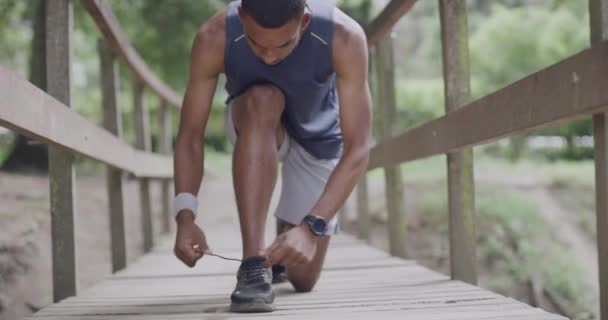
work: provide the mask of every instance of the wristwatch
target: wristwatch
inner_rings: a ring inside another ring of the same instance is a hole
[[[309,225],[311,231],[315,236],[320,237],[325,236],[327,232],[328,228],[328,225],[324,218],[318,216],[312,215],[306,215],[303,220]]]

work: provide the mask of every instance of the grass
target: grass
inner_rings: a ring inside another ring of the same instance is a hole
[[[590,310],[594,310],[594,296],[582,276],[582,272],[577,263],[564,254],[554,234],[546,229],[536,204],[518,192],[510,190],[505,187],[493,187],[487,186],[476,193],[478,242],[477,240],[478,259],[482,265],[481,272],[487,274],[490,280],[487,284],[489,290],[508,295],[513,291],[515,286],[526,283],[531,276],[538,275],[543,279],[544,286],[572,303],[572,307],[580,319],[586,318]],[[418,222],[421,234],[442,239],[448,237],[447,194],[441,189],[426,185],[418,188],[422,195],[417,207]]]
[[[578,228],[584,232],[588,237],[588,239],[595,243],[597,234],[596,224],[595,201],[595,190],[592,182],[584,183],[577,183],[564,179],[560,179],[550,184],[549,189],[554,196],[563,208],[576,214],[569,215],[571,222],[576,224]]]
[[[478,243],[478,255],[489,275],[489,289],[508,295],[515,285],[525,283],[532,275],[539,275],[544,281],[544,286],[571,302],[578,319],[588,319],[589,310],[594,310],[594,294],[585,281],[577,262],[565,255],[555,235],[547,231],[536,204],[509,186],[490,186],[478,182],[476,192]],[[475,169],[479,177],[485,173],[510,177],[525,177],[532,175],[547,183],[547,187],[564,208],[577,214],[572,216],[576,223],[591,236],[595,238],[594,211],[594,161],[561,161],[549,162],[531,159],[525,159],[514,163],[486,155],[480,148],[475,148]],[[449,233],[447,211],[446,161],[443,155],[402,164],[401,169],[405,183],[418,190],[416,219],[410,219],[417,222],[420,233],[445,240]],[[368,174],[371,180],[383,179],[383,170],[374,170]]]

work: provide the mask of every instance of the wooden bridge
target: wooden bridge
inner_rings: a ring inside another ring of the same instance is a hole
[[[233,288],[238,264],[206,256],[196,269],[187,269],[172,254],[171,220],[168,214],[163,215],[162,230],[152,230],[152,203],[160,202],[162,212],[170,212],[172,167],[171,150],[171,115],[181,104],[182,98],[155,76],[132,47],[107,3],[102,0],[81,0],[103,34],[99,44],[104,120],[104,128],[100,128],[70,109],[70,84],[72,4],[70,0],[47,1],[46,44],[47,92],[41,91],[4,66],[0,66],[0,125],[49,145],[52,231],[53,283],[54,302],[34,315],[34,319],[216,319],[267,317],[297,319],[324,318],[381,319],[559,319],[563,318],[477,287],[472,147],[526,131],[591,115],[594,121],[599,282],[602,320],[608,320],[608,210],[606,193],[608,185],[608,136],[605,112],[608,107],[608,0],[590,0],[591,30],[590,48],[471,103],[468,64],[466,9],[465,0],[440,0],[446,105],[446,115],[397,136],[391,136],[395,109],[394,62],[389,32],[397,21],[415,4],[415,0],[393,0],[369,26],[367,32],[375,73],[375,107],[382,109],[384,139],[372,149],[369,169],[383,167],[386,174],[390,255],[367,246],[369,218],[367,183],[364,176],[357,190],[358,241],[353,235],[342,235],[333,240],[320,284],[313,293],[296,294],[286,285],[277,286],[277,311],[271,314],[247,315],[227,313],[229,294]],[[405,225],[400,198],[403,194],[397,164],[440,154],[448,154],[448,172],[451,274],[447,276],[428,270],[413,261],[402,259]],[[74,228],[74,155],[83,155],[107,164],[107,185],[110,208],[113,274],[93,287],[80,291],[76,287]],[[139,180],[145,255],[127,267],[122,186],[124,172]],[[235,204],[215,203],[216,211],[199,219],[216,251],[237,257],[241,253]],[[134,148],[121,140],[121,120],[117,97],[117,60],[126,63],[133,77],[133,97],[137,142]],[[144,89],[159,96],[159,155],[151,152],[150,119],[144,99]],[[151,179],[163,181],[161,200],[150,195]],[[213,202],[212,194],[201,194],[203,206]]]

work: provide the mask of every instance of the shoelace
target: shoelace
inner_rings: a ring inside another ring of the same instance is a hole
[[[244,260],[233,258],[225,257],[214,253],[208,252],[207,251],[206,255],[209,255],[214,256],[225,260],[232,261],[241,262]]]
[[[245,283],[250,284],[258,282],[262,282],[266,280],[266,268],[264,263],[255,263],[243,271],[245,275]],[[243,263],[243,260],[241,259],[227,257],[214,253],[210,251],[206,251],[204,255],[208,255],[220,258],[225,260],[239,262]],[[198,249],[198,245],[194,245],[194,249]]]
[[[232,261],[241,262],[244,260],[233,258],[231,258],[219,255],[220,254],[216,254],[209,250],[208,250],[204,252],[205,255],[209,255],[214,256],[225,260]],[[192,247],[196,250],[198,250],[200,246],[197,244],[196,244]]]
[[[263,282],[266,280],[267,273],[266,269],[263,264],[256,264],[254,265],[249,267],[242,272],[244,272],[245,280],[244,282],[247,284],[252,284],[256,283]]]

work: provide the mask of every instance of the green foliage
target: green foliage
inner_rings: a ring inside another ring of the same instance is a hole
[[[399,80],[397,83],[397,89],[398,115],[399,123],[396,127],[403,131],[423,123],[429,120],[440,116],[445,113],[443,89],[443,83],[441,79],[430,79],[428,80]]]
[[[530,6],[515,8],[507,8],[497,4],[492,7],[492,15],[480,22],[479,28],[472,28],[473,32],[470,40],[471,56],[471,67],[474,80],[474,96],[484,95],[518,79],[567,57],[588,46],[588,37],[589,31],[588,24],[583,21],[571,11],[561,6],[551,11],[544,7]]]
[[[16,72],[27,78],[29,51],[30,53],[30,45],[32,34],[32,21],[35,5],[33,0],[1,0],[0,5],[0,64],[4,65]]]
[[[339,8],[359,23],[360,25],[365,26],[370,20],[371,14],[372,4],[371,0],[341,0],[338,4]]]
[[[542,225],[538,210],[535,204],[514,193],[503,190],[489,190],[484,187],[484,192],[479,195],[477,201],[477,207],[479,218],[479,227],[480,231],[479,240],[488,264],[502,263],[508,276],[519,281],[525,281],[528,273],[535,270],[526,269],[524,257],[530,249],[530,242],[537,242],[537,231]]]
[[[152,1],[138,0],[130,1],[114,0],[109,2],[136,50],[162,79],[181,92],[185,88],[189,75],[190,48],[195,35],[199,27],[212,15],[217,12],[216,3],[223,3],[219,1]]]
[[[498,1],[468,0],[468,19],[469,24],[472,92],[473,98],[478,98],[561,60],[587,47],[589,35],[588,10],[586,1],[568,1],[550,0],[538,2],[502,0]],[[441,41],[437,1],[417,2],[413,9],[397,27],[398,40],[396,45],[398,73],[401,77],[398,87],[398,100],[401,131],[444,114],[442,81]],[[586,119],[548,128],[532,133],[538,135],[559,135],[571,140],[574,136],[591,135],[591,121]],[[588,150],[571,148],[549,156],[578,159],[590,156]],[[516,140],[505,154],[516,160],[522,152]]]
[[[484,184],[478,186],[476,197],[477,216],[478,256],[485,269],[490,274],[488,288],[510,296],[515,285],[524,283],[533,275],[539,275],[543,286],[557,293],[571,303],[578,318],[584,318],[593,307],[594,303],[594,294],[585,280],[578,264],[567,255],[559,241],[559,235],[549,230],[540,214],[538,205],[521,191],[509,187]],[[525,175],[536,172],[553,178],[552,190],[562,201],[565,209],[582,214],[571,217],[582,225],[593,218],[593,196],[592,185],[585,181],[593,181],[593,163],[558,162],[540,167],[538,163],[523,162],[515,164],[478,157],[477,167],[482,171],[499,171],[506,175]],[[445,173],[436,175],[435,172],[445,165],[445,158],[436,157],[428,160],[418,161],[403,166],[411,188],[420,193],[416,198],[416,217],[410,221],[416,221],[421,233],[442,239],[448,236],[448,215]],[[582,203],[572,203],[576,199],[584,199]]]

